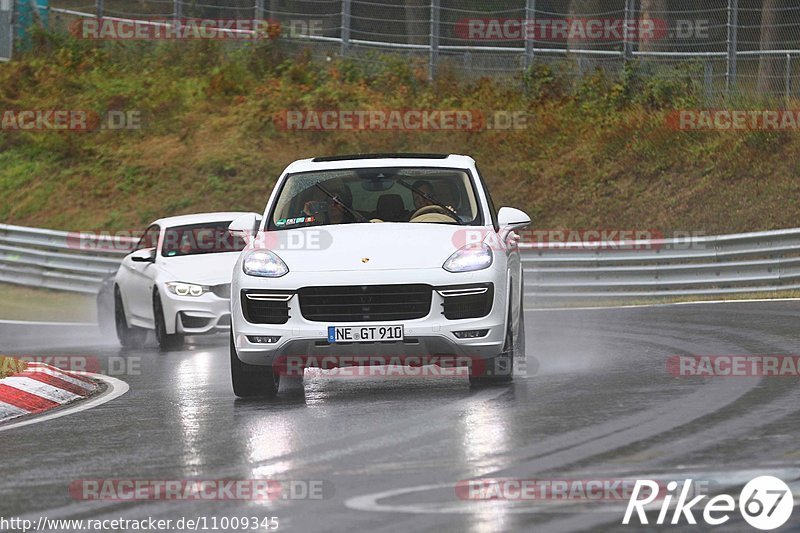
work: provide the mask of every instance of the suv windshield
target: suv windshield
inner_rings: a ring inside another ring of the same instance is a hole
[[[246,244],[242,238],[232,236],[228,230],[231,221],[229,221],[171,227],[166,229],[162,246],[162,256],[169,257],[226,252],[239,252],[243,250]]]
[[[269,230],[276,230],[321,225],[380,222],[406,222],[473,225],[483,223],[470,176],[465,170],[455,169],[410,167],[412,168],[377,168],[338,170],[292,174],[287,177],[277,199],[269,221]]]

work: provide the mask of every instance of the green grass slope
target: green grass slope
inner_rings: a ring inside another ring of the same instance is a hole
[[[208,210],[261,210],[281,168],[295,159],[319,155],[373,151],[426,151],[464,153],[476,157],[498,203],[527,209],[539,228],[646,228],[668,232],[693,230],[710,234],[800,226],[797,132],[679,132],[667,126],[666,117],[674,109],[703,107],[695,88],[698,73],[692,64],[668,75],[641,76],[647,65],[633,65],[616,78],[597,73],[576,84],[561,65],[535,67],[523,80],[466,80],[445,69],[435,83],[427,83],[425,65],[397,57],[362,64],[340,59],[319,63],[302,53],[288,52],[278,40],[232,50],[216,42],[152,43],[88,43],[61,36],[39,35],[34,50],[0,67],[0,109],[71,109],[141,111],[142,127],[134,131],[60,132],[0,131],[0,222],[74,230],[137,229],[156,217]],[[340,131],[334,132],[282,131],[272,117],[285,109],[459,109],[523,112],[530,117],[526,128],[507,131]]]

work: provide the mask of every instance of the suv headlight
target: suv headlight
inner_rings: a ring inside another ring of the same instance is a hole
[[[493,262],[493,254],[491,248],[485,243],[478,246],[471,244],[461,248],[451,255],[443,265],[444,270],[452,273],[467,272],[482,270],[490,267]]]
[[[209,291],[211,289],[205,286],[188,283],[178,282],[169,282],[165,284],[170,292],[179,296],[189,296],[198,297]]]
[[[283,276],[290,271],[282,259],[274,253],[268,250],[253,250],[246,253],[243,262],[243,270],[245,274],[258,277],[277,278]]]

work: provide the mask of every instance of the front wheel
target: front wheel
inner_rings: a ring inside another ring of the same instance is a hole
[[[512,382],[514,373],[515,339],[513,328],[511,322],[511,314],[509,311],[509,316],[507,330],[504,344],[502,352],[498,355],[489,359],[484,360],[474,361],[470,370],[469,380],[471,385],[476,386],[488,385]]]
[[[147,330],[133,326],[129,326],[126,319],[123,301],[118,287],[115,287],[114,296],[114,318],[117,337],[121,345],[126,348],[140,348],[144,343],[147,334]]]
[[[262,397],[267,398],[273,398],[277,395],[280,383],[280,375],[274,370],[272,366],[262,366],[243,363],[238,357],[233,339],[233,335],[231,331],[230,340],[230,353],[232,385],[236,396],[242,398]]]
[[[179,334],[167,334],[166,320],[159,294],[154,291],[153,298],[153,310],[155,333],[156,339],[161,350],[166,351],[179,348],[183,342],[183,336]]]

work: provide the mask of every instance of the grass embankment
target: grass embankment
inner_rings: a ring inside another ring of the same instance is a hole
[[[95,322],[97,317],[95,298],[87,295],[44,289],[37,289],[7,284],[0,284],[0,320],[21,320],[67,322]]]
[[[695,86],[702,78],[690,64],[676,77],[644,82],[636,66],[617,79],[595,74],[577,84],[559,67],[536,67],[525,80],[495,82],[486,79],[465,81],[444,69],[435,83],[426,82],[426,66],[395,57],[363,65],[340,59],[319,63],[303,55],[289,56],[276,41],[230,51],[218,42],[147,43],[92,43],[48,36],[30,53],[0,67],[0,109],[39,109],[142,110],[143,124],[141,130],[85,133],[0,133],[0,221],[72,230],[138,229],[155,217],[219,209],[261,210],[280,170],[291,160],[322,154],[376,151],[426,151],[468,153],[479,161],[498,203],[526,208],[539,228],[643,228],[664,231],[699,231],[708,234],[795,227],[800,219],[799,136],[792,132],[677,132],[665,124],[672,109],[703,107]],[[411,109],[519,110],[533,117],[525,129],[510,131],[450,132],[283,132],[273,121],[274,114],[287,109]]]
[[[27,364],[23,361],[9,357],[0,355],[0,379],[4,378],[23,371],[27,368]]]

